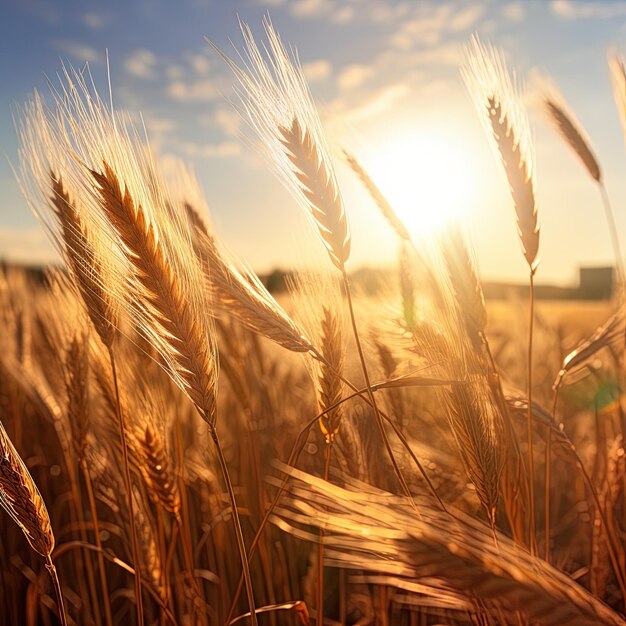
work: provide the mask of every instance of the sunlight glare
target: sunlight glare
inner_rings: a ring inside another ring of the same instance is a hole
[[[412,235],[427,237],[440,231],[447,223],[467,218],[475,200],[476,164],[467,142],[463,138],[432,132],[422,132],[393,139],[379,147],[372,162],[371,174],[375,182]]]

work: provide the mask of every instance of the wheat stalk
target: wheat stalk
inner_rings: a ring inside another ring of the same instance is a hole
[[[624,272],[623,261],[613,211],[611,207],[601,169],[591,146],[590,139],[580,123],[567,105],[563,97],[552,83],[545,76],[539,79],[542,93],[542,100],[545,111],[561,135],[579,158],[593,180],[598,184],[611,238],[620,287],[623,288]]]
[[[463,76],[470,92],[474,97],[479,114],[493,140],[493,144],[500,157],[509,186],[517,219],[518,229],[524,256],[529,268],[529,317],[527,383],[529,402],[529,410],[527,418],[529,498],[530,502],[529,543],[531,550],[535,550],[534,458],[533,445],[532,417],[530,409],[532,394],[532,354],[534,323],[534,276],[538,266],[539,230],[535,192],[532,145],[527,114],[504,62],[503,55],[490,46],[483,46],[475,36],[467,50],[467,60],[463,70]]]
[[[248,62],[242,68],[213,45],[231,68],[241,87],[239,94],[243,112],[262,143],[263,149],[268,155],[276,173],[283,181],[310,218],[318,232],[333,264],[341,273],[349,310],[352,328],[370,403],[373,408],[380,434],[403,492],[410,497],[410,490],[394,456],[371,385],[367,366],[358,331],[346,265],[350,252],[350,237],[347,220],[332,161],[324,139],[320,121],[298,62],[289,56],[271,23],[266,22],[265,27],[269,43],[264,56],[255,42],[249,28],[242,24]]]

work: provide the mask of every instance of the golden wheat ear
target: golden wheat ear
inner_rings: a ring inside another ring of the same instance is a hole
[[[123,190],[117,175],[105,161],[101,171],[91,171],[100,196],[102,210],[116,231],[132,265],[138,292],[132,296],[141,298],[147,317],[145,327],[150,337],[159,339],[159,345],[171,369],[173,377],[194,403],[200,412],[210,424],[215,425],[215,400],[216,366],[213,336],[193,313],[178,277],[175,273],[165,249],[141,204],[136,204],[128,189]]]
[[[0,422],[0,504],[14,521],[19,525],[33,550],[45,557],[49,557],[54,548],[55,541],[48,512],[42,497],[33,480],[31,475]]]
[[[615,51],[608,54],[608,60],[611,77],[611,81],[615,103],[619,118],[621,123],[625,138],[626,140],[626,65],[622,55]]]
[[[589,136],[558,88],[550,77],[542,73],[535,71],[531,75],[531,89],[534,100],[546,119],[556,130],[578,158],[594,181],[600,183],[602,179],[602,172],[590,140]]]
[[[218,243],[193,208],[188,204],[188,218],[194,229],[194,248],[199,259],[217,313],[234,317],[243,325],[254,332],[266,337],[286,349],[296,352],[307,352],[313,349],[313,345],[303,329],[294,322],[272,296],[254,273],[228,257],[227,253],[219,247]]]
[[[22,530],[31,548],[46,559],[46,567],[50,574],[55,591],[58,605],[59,617],[63,626],[67,624],[61,588],[56,569],[51,556],[55,546],[55,540],[48,512],[42,497],[29,471],[10,439],[0,421],[0,505]]]
[[[343,307],[340,285],[330,273],[321,269],[296,272],[288,280],[288,286],[294,305],[294,315],[318,347],[322,360],[313,356],[311,352],[305,354],[305,363],[316,389],[320,411],[333,407],[340,401],[343,395],[343,378],[345,357],[345,341],[343,319]],[[339,404],[319,419],[319,426],[328,444],[332,442],[338,431],[344,408]]]
[[[238,95],[241,102],[241,112],[260,141],[262,152],[266,154],[278,178],[285,184],[318,231],[333,264],[341,270],[349,258],[351,242],[347,219],[332,160],[324,138],[318,113],[314,105],[301,68],[296,58],[291,57],[271,24],[266,20],[265,27],[268,43],[267,47],[259,48],[246,24],[242,24],[245,46],[242,66],[236,63],[210,42],[229,65],[240,85]]]
[[[346,161],[365,187],[378,207],[381,213],[386,219],[399,238],[404,241],[410,241],[410,236],[407,229],[396,213],[387,199],[361,164],[353,155],[344,149],[344,154]]]
[[[502,53],[491,46],[482,44],[475,36],[467,47],[462,74],[468,89],[475,102],[478,113],[487,133],[492,139],[492,144],[502,164],[508,183],[517,219],[519,233],[525,258],[533,273],[538,263],[539,229],[535,191],[534,154],[528,117],[514,81],[507,69]]]
[[[460,230],[457,226],[451,226],[443,244],[443,254],[452,289],[458,306],[458,311],[473,344],[476,348],[481,345],[487,321],[487,314],[482,287],[476,271],[475,264]]]
[[[538,75],[535,79],[545,113],[556,128],[561,136],[577,156],[591,177],[597,184],[600,191],[603,206],[606,216],[614,252],[618,283],[620,288],[624,288],[624,276],[625,272],[618,233],[613,212],[600,166],[591,145],[591,141],[584,129],[573,113],[556,87],[547,77]],[[619,91],[619,60],[616,68],[612,63],[612,72],[615,92]]]

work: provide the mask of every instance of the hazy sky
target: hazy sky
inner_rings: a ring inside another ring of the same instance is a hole
[[[510,196],[458,72],[465,44],[473,32],[505,50],[509,63],[522,76],[538,69],[552,76],[588,131],[603,167],[620,231],[626,235],[626,158],[622,131],[614,106],[606,61],[607,48],[626,50],[626,1],[545,0],[470,2],[347,0],[114,0],[108,2],[29,0],[0,0],[0,146],[5,156],[0,163],[0,257],[36,262],[53,258],[52,250],[21,196],[9,164],[17,160],[13,114],[37,86],[44,96],[64,60],[80,68],[86,61],[103,96],[107,96],[105,49],[109,51],[113,97],[116,107],[143,114],[152,146],[161,154],[184,158],[193,164],[206,192],[216,232],[232,250],[260,271],[300,263],[310,239],[301,210],[276,181],[264,160],[242,138],[246,130],[226,98],[232,97],[232,79],[220,58],[205,42],[205,35],[230,51],[230,40],[241,46],[238,18],[248,22],[257,36],[262,36],[261,18],[268,13],[284,41],[295,46],[334,146],[355,151],[413,229],[426,233],[441,214],[462,220],[472,235],[483,277],[523,279],[527,271],[518,244]],[[611,263],[612,256],[598,192],[580,165],[539,114],[533,113],[541,229],[539,281],[573,281],[578,265]],[[371,202],[342,163],[337,168],[353,231],[352,268],[392,261],[397,244]]]

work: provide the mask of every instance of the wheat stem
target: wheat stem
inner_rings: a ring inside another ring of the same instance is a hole
[[[250,617],[250,623],[254,626],[258,626],[252,581],[249,565],[249,561],[244,539],[236,498],[230,475],[216,429],[210,427],[210,434],[214,443],[220,467],[229,498],[234,527],[243,573],[249,607]]]
[[[108,349],[115,393],[116,409],[118,421],[118,426],[122,450],[122,459],[125,487],[127,494],[127,503],[129,510],[129,517],[133,558],[133,562],[135,573],[134,580],[136,603],[136,610],[138,625],[143,626],[144,622],[144,618],[141,585],[141,563],[139,552],[138,542],[135,524],[134,507],[132,495],[132,486],[129,461],[125,420],[121,405],[116,364],[112,347],[109,345]]]
[[[62,626],[67,626],[67,618],[66,616],[63,598],[62,591],[55,566],[50,555],[46,555],[46,568],[50,575],[56,595],[59,617]]]
[[[384,427],[383,421],[378,408],[372,389],[365,359],[361,344],[355,316],[349,280],[344,266],[342,266],[341,272],[349,310],[351,323],[361,367],[365,381],[368,396],[375,415],[380,434],[400,485],[404,493],[408,498],[414,508],[417,510],[409,488],[399,467],[396,460]]]
[[[550,489],[551,481],[551,466],[552,444],[552,429],[548,425],[545,459],[545,547],[545,559],[549,564],[550,560],[550,528],[551,522],[550,518],[551,512],[550,508],[551,506]],[[552,413],[552,421],[556,423],[556,412],[558,400],[558,386],[553,391]]]
[[[320,525],[319,534],[320,540],[318,546],[318,565],[317,608],[317,626],[324,626],[324,536],[324,529]],[[332,439],[325,445],[325,450],[324,471],[323,475],[325,481],[328,481],[330,463],[332,450],[333,441]]]
[[[624,269],[623,259],[620,246],[618,233],[612,208],[609,198],[605,183],[603,181],[598,183],[602,201],[609,229],[614,254],[615,258],[618,288],[621,298],[625,285],[624,280],[626,275]]]
[[[534,463],[533,440],[532,409],[532,355],[534,323],[534,278],[535,270],[531,267],[529,278],[529,324],[528,347],[528,389],[527,393],[528,399],[527,427],[528,449],[529,500],[529,549],[532,555],[536,555],[535,518],[534,481]]]
[[[99,523],[91,476],[89,470],[89,468],[83,457],[81,461],[81,467],[83,472],[91,514],[95,541],[99,550],[97,557],[105,616],[107,626],[113,626],[113,622],[109,598],[110,598],[106,573],[102,551]]]

